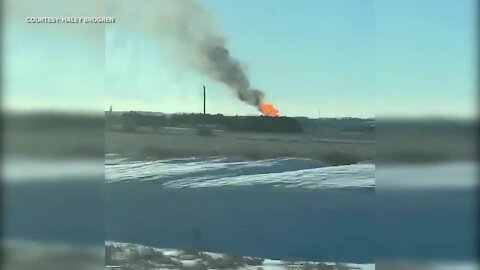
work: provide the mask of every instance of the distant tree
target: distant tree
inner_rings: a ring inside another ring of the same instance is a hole
[[[124,130],[125,131],[130,132],[134,132],[137,126],[137,113],[133,112],[123,113],[122,116],[122,126]]]
[[[294,118],[284,117],[276,117],[258,116],[260,117],[252,116],[246,117],[231,117],[225,120],[225,125],[229,130],[238,131],[244,131],[267,132],[294,133],[298,133],[303,132],[303,130],[299,123]]]

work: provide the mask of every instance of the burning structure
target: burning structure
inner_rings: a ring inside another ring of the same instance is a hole
[[[272,117],[278,117],[279,115],[279,113],[277,109],[271,104],[266,103],[261,101],[258,107],[259,109],[264,115]]]
[[[279,117],[279,113],[278,111],[272,104],[266,103],[260,100],[257,105],[256,105],[258,109],[263,115],[271,117]],[[204,85],[203,87],[203,113],[205,116],[206,112],[206,89]]]

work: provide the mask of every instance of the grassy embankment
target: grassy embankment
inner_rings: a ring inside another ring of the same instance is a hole
[[[197,136],[193,130],[162,130],[156,133],[140,132],[135,133],[117,132],[106,132],[106,152],[139,155],[157,158],[166,158],[200,156],[202,157],[223,156],[243,158],[253,160],[284,157],[306,158],[323,161],[331,165],[341,165],[372,161],[374,157],[375,149],[373,142],[357,141],[349,141],[321,140],[302,135],[289,135],[224,132],[218,132],[211,136]]]

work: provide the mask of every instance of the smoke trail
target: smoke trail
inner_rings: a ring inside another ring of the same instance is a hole
[[[237,97],[241,100],[251,105],[258,106],[264,94],[258,90],[251,89],[248,77],[238,61],[232,57],[224,44],[217,45],[206,38],[204,45],[199,52],[204,53],[208,62],[209,69],[205,72],[212,78],[224,83],[236,92]]]
[[[181,54],[185,59],[189,66],[215,80],[223,83],[235,92],[237,97],[248,104],[258,107],[262,100],[264,95],[261,91],[251,88],[249,80],[244,68],[238,60],[233,57],[227,47],[226,37],[221,34],[216,27],[213,17],[197,0],[177,0],[175,1],[161,1],[163,5],[160,15],[156,21],[158,29],[162,37],[167,37],[177,42],[182,49]]]

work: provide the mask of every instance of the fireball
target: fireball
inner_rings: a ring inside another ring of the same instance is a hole
[[[278,117],[279,115],[278,111],[272,104],[261,102],[258,107],[259,111],[264,115],[272,117]]]

